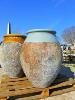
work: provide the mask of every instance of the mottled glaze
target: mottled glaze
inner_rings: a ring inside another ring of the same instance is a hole
[[[50,33],[52,31],[38,31],[40,32],[36,31],[35,32],[33,31],[31,32],[29,32],[28,36],[24,43],[22,47],[21,55],[20,57],[22,66],[25,73],[29,80],[30,81],[31,81],[34,86],[37,87],[44,88],[49,86],[53,81],[56,77],[60,70],[61,66],[61,50],[59,42],[57,40],[55,35]]]

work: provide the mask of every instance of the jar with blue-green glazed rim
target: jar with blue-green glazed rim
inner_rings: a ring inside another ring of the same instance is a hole
[[[57,39],[56,37],[56,33],[55,31],[44,29],[46,30],[42,29],[35,29],[27,32],[28,35],[22,46],[20,58],[22,67],[25,74],[29,80],[31,83],[32,81],[33,86],[41,88],[43,88],[47,87],[54,81],[58,74],[61,68],[62,55],[61,50],[60,44]]]

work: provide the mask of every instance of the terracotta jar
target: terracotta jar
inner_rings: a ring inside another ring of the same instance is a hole
[[[1,67],[1,62],[2,52],[2,48],[0,44],[0,69]]]
[[[22,44],[24,41],[26,37],[22,35],[18,34],[7,34],[9,35],[5,35],[4,38],[3,43],[1,45],[2,51],[1,55],[2,53],[1,63],[0,61],[1,65],[1,66],[4,70],[6,74],[10,77],[21,77],[23,74],[23,72],[20,61],[20,52]]]
[[[23,44],[20,58],[21,60],[21,62],[24,72],[28,78],[30,82],[31,81],[34,86],[37,87],[44,88],[49,86],[54,80],[58,74],[60,70],[61,66],[61,59],[62,57],[61,52],[61,48],[59,43],[56,37],[56,33],[55,31],[47,30],[41,30],[37,29],[39,30],[32,30],[28,32],[28,35],[24,43]]]

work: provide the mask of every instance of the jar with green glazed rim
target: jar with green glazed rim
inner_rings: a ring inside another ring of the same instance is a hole
[[[56,32],[51,30],[38,29],[36,30],[32,30],[26,33],[28,34],[28,35],[26,39],[23,44],[21,51],[21,55],[20,56],[22,67],[24,71],[25,74],[35,87],[44,88],[49,86],[55,79],[59,72],[61,68],[62,55],[61,50],[60,44],[57,39],[56,36]]]

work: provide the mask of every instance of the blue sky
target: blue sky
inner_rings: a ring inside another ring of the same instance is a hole
[[[31,29],[41,28],[50,29],[57,31],[57,36],[60,37],[64,29],[72,26],[75,26],[75,0],[0,0],[0,41],[2,40],[4,35],[6,34],[8,20],[9,21],[11,22],[12,29],[12,33],[18,33],[25,34],[26,32],[27,31]]]

